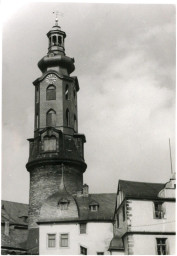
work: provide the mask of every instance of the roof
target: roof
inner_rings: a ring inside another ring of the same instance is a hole
[[[113,238],[110,243],[109,250],[109,251],[116,250],[122,250],[120,251],[124,250],[124,247],[123,242],[121,237],[117,236],[113,237]]]
[[[90,220],[108,221],[112,221],[113,219],[116,202],[116,194],[112,193],[102,193],[98,194],[89,194],[89,196],[87,197],[81,196],[76,199],[77,201],[80,212],[80,220]],[[97,202],[99,206],[98,209],[98,211],[90,211],[89,206],[89,205],[93,205],[93,202]]]
[[[60,200],[61,196],[61,194],[57,192],[48,198],[45,202],[41,208],[40,220],[39,223],[54,222],[85,221],[112,221],[113,219],[116,202],[116,194],[111,193],[95,194],[90,194],[87,196],[72,196],[68,197],[68,194],[66,195],[68,199],[69,197],[70,202],[67,212],[66,211],[62,214],[60,210],[58,209],[57,204],[58,200]],[[93,201],[98,203],[98,210],[96,211],[91,211],[89,207],[89,206]],[[77,214],[76,212],[77,209]],[[51,213],[52,210],[52,215]]]
[[[25,250],[22,246],[17,243],[8,236],[4,235],[6,234],[1,234],[1,247],[10,248],[16,249]]]
[[[13,224],[24,225],[26,226],[27,225],[27,221],[26,223],[23,218],[20,217],[24,216],[28,216],[28,204],[14,202],[2,200],[1,203],[3,207],[2,208],[2,213],[1,211],[2,217],[1,222],[4,223],[6,219],[7,220],[11,223]]]
[[[131,181],[119,180],[119,184],[118,189],[124,192],[125,197],[131,198],[148,199],[159,199],[158,197],[158,193],[164,188],[165,184],[159,183],[153,183],[137,182]]]

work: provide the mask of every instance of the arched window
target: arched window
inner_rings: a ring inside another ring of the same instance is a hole
[[[68,100],[69,98],[69,94],[68,85],[66,85],[65,90],[65,99]]]
[[[56,87],[53,85],[49,85],[46,90],[46,100],[56,100]]]
[[[54,46],[56,43],[56,39],[57,39],[55,35],[53,36],[53,40]]]
[[[53,134],[53,136],[48,137],[50,136],[45,136],[44,139],[44,151],[55,151],[56,149],[56,138]]]
[[[62,37],[60,36],[59,35],[58,40],[59,45],[63,44],[62,43]]]
[[[69,128],[70,125],[70,114],[68,108],[66,111],[66,123]]]
[[[74,129],[76,132],[77,128],[77,120],[75,114],[74,116]]]
[[[51,126],[55,127],[56,125],[56,112],[52,109],[47,112],[46,121],[46,126]]]

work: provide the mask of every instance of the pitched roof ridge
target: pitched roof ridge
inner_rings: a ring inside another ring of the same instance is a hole
[[[161,183],[151,182],[137,181],[125,180],[119,180],[119,182],[124,182],[133,183],[146,184],[152,184],[165,185],[165,183]]]

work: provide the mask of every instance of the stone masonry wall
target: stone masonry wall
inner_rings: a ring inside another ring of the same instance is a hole
[[[62,175],[61,165],[44,165],[46,166],[38,167],[34,168],[30,173],[30,186],[29,209],[29,228],[35,228],[38,226],[36,223],[38,219],[40,211],[40,209],[45,199],[46,199],[51,195],[57,192],[59,188],[59,186],[61,182],[61,173]],[[76,191],[81,190],[83,185],[83,174],[80,172],[74,167],[66,166],[65,164],[64,171],[64,184],[67,191],[71,194],[76,193]]]

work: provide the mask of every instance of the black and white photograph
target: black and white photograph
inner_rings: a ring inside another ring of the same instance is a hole
[[[176,138],[175,133],[176,89],[176,2],[162,3],[125,3],[116,1],[110,2],[39,1],[3,0],[1,4],[2,46],[2,101],[1,194],[1,255],[176,255],[176,179],[175,162]]]

